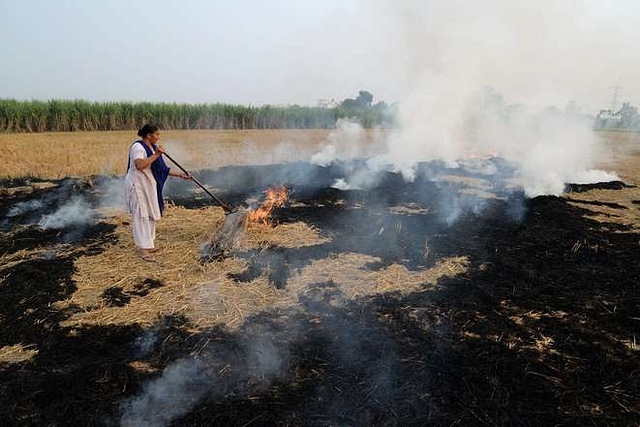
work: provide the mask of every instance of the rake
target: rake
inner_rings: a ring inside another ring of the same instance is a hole
[[[222,207],[226,214],[228,214],[236,211],[238,208],[231,208],[228,204],[223,201],[217,196],[211,192],[199,181],[184,168],[174,159],[169,155],[165,152],[162,154],[169,159],[173,163],[186,174],[190,176],[194,183],[195,183],[205,192],[210,196]]]

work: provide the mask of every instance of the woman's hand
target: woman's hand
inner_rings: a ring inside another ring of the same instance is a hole
[[[176,172],[174,173],[170,172],[170,175],[176,177],[182,178],[183,179],[188,180],[192,179],[192,176],[190,174],[186,173],[182,173]]]

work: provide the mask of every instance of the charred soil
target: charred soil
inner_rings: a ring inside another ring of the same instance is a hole
[[[303,223],[319,234],[318,243],[284,245],[258,234],[254,244],[239,247],[210,267],[212,282],[227,280],[241,293],[258,281],[275,293],[277,302],[242,315],[235,326],[218,321],[202,327],[191,312],[158,313],[152,325],[124,317],[128,305],[142,301],[157,302],[175,284],[159,270],[142,271],[130,282],[106,276],[92,303],[75,298],[77,263],[121,244],[117,230],[129,224],[93,218],[57,228],[43,227],[41,219],[79,195],[92,207],[100,200],[99,179],[7,183],[0,204],[0,258],[0,426],[640,426],[640,348],[636,342],[640,325],[640,227],[637,221],[640,192],[629,182],[569,185],[564,195],[529,198],[466,169],[450,170],[438,164],[423,165],[413,183],[392,172],[384,175],[368,190],[334,188],[335,180],[360,165],[354,163],[324,168],[303,164],[228,168],[200,172],[200,181],[214,183],[226,201],[236,205],[273,184],[288,186],[290,200],[273,212],[268,229],[284,230],[287,225]],[[185,219],[215,202],[183,193],[182,182],[169,189],[170,214]],[[99,309],[121,313],[120,318],[100,324],[70,320]],[[190,283],[188,276],[178,286],[202,289],[202,282]],[[419,275],[441,268],[434,281]],[[404,284],[403,277],[419,277],[417,285]],[[493,160],[496,170],[508,172],[508,166]],[[254,291],[255,305],[268,297]],[[351,270],[347,260],[358,258],[359,265]],[[443,260],[461,260],[458,269]]]

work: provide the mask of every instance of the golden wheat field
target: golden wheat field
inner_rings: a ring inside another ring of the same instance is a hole
[[[125,173],[127,150],[132,141],[138,139],[134,131],[111,131],[102,132],[0,133],[1,161],[0,179],[32,177],[58,179],[64,177],[74,177],[98,174],[116,175]],[[228,165],[246,165],[299,160],[307,160],[331,134],[330,130],[168,130],[162,132],[162,143],[181,165],[191,169],[212,168]],[[616,170],[629,179],[636,181],[634,160],[640,141],[640,133],[628,132],[603,131],[596,133],[611,156],[596,166]],[[363,147],[361,153],[374,152],[380,148],[381,138],[379,131],[366,130],[362,139],[353,142]]]
[[[137,138],[135,131],[112,131],[104,132],[12,133],[0,135],[2,169],[0,173],[0,178],[32,177],[49,178],[75,177],[96,174],[121,174],[125,173],[128,146]],[[284,160],[292,160],[296,156],[311,155],[317,148],[318,144],[325,140],[331,132],[326,130],[197,130],[177,131],[161,131],[162,143],[182,166],[197,169],[205,167],[212,168],[227,165],[261,164],[273,160],[273,155],[279,155]]]

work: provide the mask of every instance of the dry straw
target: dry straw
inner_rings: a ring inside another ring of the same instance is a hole
[[[60,308],[75,306],[83,309],[64,322],[68,326],[122,324],[136,323],[147,326],[152,325],[164,316],[185,315],[196,327],[206,327],[216,324],[224,324],[229,328],[239,327],[248,316],[270,307],[295,304],[301,295],[312,290],[313,284],[333,280],[348,299],[390,291],[414,291],[424,289],[427,283],[434,284],[440,276],[459,274],[467,268],[467,260],[459,258],[443,260],[431,269],[415,272],[408,271],[404,266],[392,265],[378,272],[367,271],[366,265],[377,259],[357,253],[334,254],[292,273],[285,289],[277,289],[269,281],[266,273],[247,283],[239,283],[232,280],[229,275],[242,273],[247,267],[247,261],[232,256],[217,262],[199,264],[199,251],[225,219],[222,209],[213,207],[191,210],[169,205],[165,217],[159,222],[157,243],[162,249],[157,256],[159,263],[147,263],[138,258],[130,234],[128,216],[121,214],[108,217],[104,220],[116,226],[114,241],[100,254],[80,257],[76,262],[77,273],[73,276],[78,288],[69,300],[58,304]],[[314,228],[302,222],[273,226],[250,222],[237,250],[241,251],[251,249],[258,250],[275,246],[290,248],[319,245],[329,242],[329,238],[323,236]],[[114,295],[126,299],[126,303],[118,305]]]
[[[0,139],[2,168],[0,179],[29,177],[58,179],[65,177],[79,177],[97,174],[121,175],[126,172],[128,147],[137,137],[135,131],[111,131],[107,132],[83,132],[27,133],[0,133]],[[161,140],[169,152],[174,153],[190,170],[215,168],[228,165],[242,165],[259,164],[275,161],[291,161],[309,158],[330,133],[326,130],[283,130],[239,131],[217,130],[161,131]]]

